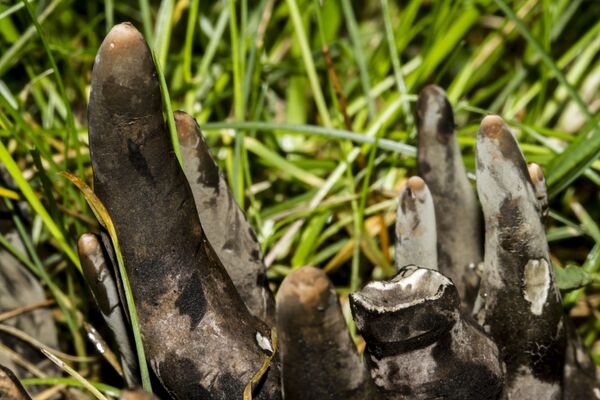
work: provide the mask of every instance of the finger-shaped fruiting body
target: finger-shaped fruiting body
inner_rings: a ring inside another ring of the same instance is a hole
[[[515,139],[504,121],[499,116],[488,116],[483,119],[477,138],[477,187],[485,219],[485,267],[475,314],[479,322],[497,343],[507,367],[507,393],[509,398],[519,399],[526,398],[554,399],[560,396],[562,375],[565,353],[565,333],[560,293],[554,284],[554,274],[550,263],[548,247],[543,227],[537,209],[537,199],[524,158]]]
[[[282,384],[285,399],[290,400],[352,399],[359,400],[370,398],[373,388],[368,372],[349,334],[334,288],[323,271],[313,267],[303,267],[294,271],[284,279],[277,296],[277,323],[282,369]]]
[[[600,399],[600,383],[598,379],[596,366],[578,335],[571,320],[565,320],[566,326],[567,345],[563,381],[563,400],[596,399]]]
[[[31,400],[31,398],[17,378],[10,369],[0,365],[0,399],[15,400]]]
[[[162,114],[161,94],[155,66],[150,52],[140,33],[130,24],[119,24],[112,29],[100,47],[94,67],[88,117],[90,147],[96,194],[104,204],[113,220],[138,313],[144,346],[150,365],[169,393],[178,399],[224,399],[241,398],[245,386],[261,368],[268,353],[259,344],[270,339],[269,328],[250,314],[202,230],[189,186],[174,153]],[[278,367],[275,361],[254,394],[257,399],[275,399],[280,397]]]
[[[414,176],[408,179],[406,186],[400,197],[397,213],[396,227],[395,264],[397,271],[407,265],[419,265],[425,268],[438,269],[437,254],[437,241],[435,211],[430,191],[421,177]]]
[[[537,206],[538,212],[544,223],[548,213],[548,203],[547,188],[545,179],[541,167],[535,163],[531,163],[528,165],[528,169],[531,181],[533,185],[535,195],[537,202]]]
[[[483,258],[483,245],[481,225],[481,215],[474,191],[467,177],[456,135],[453,111],[444,91],[435,85],[428,85],[421,91],[417,104],[418,148],[417,161],[417,173],[425,180],[432,194],[436,215],[438,260],[440,272],[451,278],[457,287],[465,309],[470,309],[476,297],[478,284],[478,278],[475,268]]]
[[[186,113],[177,111],[174,116],[181,149],[185,174],[192,191],[201,224],[208,239],[251,313],[268,324],[273,324],[275,302],[266,277],[266,269],[262,261],[261,249],[254,231],[236,202],[219,168],[211,156],[198,125],[194,119]]]
[[[471,320],[461,317],[459,295],[452,281],[437,271],[408,265],[393,280],[369,283],[361,291],[351,295],[351,307],[357,327],[366,341],[365,356],[370,368],[372,377],[386,399],[499,399],[502,392],[502,372],[498,349],[489,337]]]
[[[137,359],[130,340],[129,331],[120,301],[116,282],[107,263],[98,239],[94,234],[86,233],[81,236],[78,241],[78,250],[84,277],[91,292],[95,303],[100,311],[105,322],[111,331],[121,358],[121,362],[126,383],[132,388],[139,383],[137,378],[138,368]]]

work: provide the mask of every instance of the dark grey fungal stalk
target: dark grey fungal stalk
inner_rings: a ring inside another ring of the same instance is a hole
[[[282,368],[282,383],[285,400],[313,400],[336,399],[361,400],[371,398],[373,386],[367,370],[350,336],[333,286],[323,271],[313,267],[303,267],[294,271],[284,279],[277,296],[277,322]]]
[[[468,180],[456,136],[454,117],[452,108],[442,88],[430,84],[421,91],[417,104],[418,148],[417,155],[417,172],[426,182],[431,192],[436,212],[438,261],[440,272],[451,278],[458,290],[465,309],[471,309],[477,294],[478,282],[476,267],[483,258],[483,247],[481,223],[481,213],[472,187]]]
[[[565,324],[560,294],[554,283],[554,276],[543,226],[539,217],[536,193],[524,158],[516,141],[508,127],[499,116],[488,116],[483,119],[477,138],[477,188],[485,219],[485,268],[477,304],[474,311],[478,321],[497,343],[507,367],[506,393],[509,399],[557,399],[561,397],[561,386],[565,354]]]
[[[146,353],[154,372],[171,396],[178,399],[241,399],[245,386],[260,369],[268,353],[264,342],[270,342],[270,329],[250,314],[202,230],[192,193],[174,153],[163,117],[161,94],[155,66],[149,49],[142,36],[130,23],[116,25],[106,37],[98,52],[94,66],[89,107],[89,139],[96,194],[105,205],[114,222],[137,309]],[[276,360],[254,392],[254,399],[280,399],[279,370]]]
[[[186,113],[178,111],[174,115],[180,143],[185,175],[191,188],[201,224],[208,240],[220,259],[249,310],[254,315],[264,321],[269,325],[273,325],[275,304],[273,295],[268,286],[265,267],[262,261],[261,249],[254,231],[236,202],[219,168],[211,156],[198,125],[194,119]]]
[[[438,269],[436,245],[437,241],[435,211],[431,194],[425,182],[420,177],[414,176],[408,179],[406,186],[400,197],[397,209],[396,229],[395,264],[397,271],[407,265],[419,265],[431,269]]]
[[[78,251],[81,262],[84,277],[92,295],[93,299],[103,318],[113,335],[114,340],[121,358],[121,363],[125,380],[129,387],[133,387],[139,384],[137,356],[133,350],[128,327],[121,305],[116,282],[108,265],[97,237],[93,234],[87,233],[81,236],[78,241]]]
[[[1,365],[0,366],[0,399],[13,400],[31,400],[31,398],[18,379],[11,370]]]
[[[499,399],[502,392],[502,372],[498,349],[489,337],[470,319],[461,317],[459,295],[452,281],[437,271],[413,266],[406,266],[390,281],[372,282],[350,297],[352,310],[357,327],[366,341],[365,356],[371,371],[371,375],[385,399],[459,399],[464,400]]]

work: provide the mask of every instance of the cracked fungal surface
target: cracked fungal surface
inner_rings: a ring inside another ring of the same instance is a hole
[[[174,154],[163,118],[160,88],[151,54],[140,33],[129,23],[114,26],[101,45],[94,66],[88,116],[90,149],[96,194],[105,205],[115,224],[138,312],[144,344],[150,365],[171,396],[177,399],[222,399],[241,398],[244,386],[262,366],[266,353],[258,345],[255,338],[257,331],[270,338],[269,328],[250,314],[202,230],[190,188]],[[278,362],[274,361],[253,398],[260,399],[280,399]]]
[[[440,272],[450,277],[457,287],[465,310],[470,310],[476,297],[479,279],[474,269],[483,258],[483,250],[481,213],[472,187],[468,180],[456,136],[454,117],[452,108],[442,88],[430,84],[421,91],[417,104],[418,147],[417,152],[417,174],[426,181],[433,198],[437,230],[437,257]]]
[[[351,399],[360,400],[370,398],[374,395],[374,388],[365,365],[360,356],[350,336],[333,286],[323,271],[313,267],[301,267],[288,275],[282,283],[277,296],[277,327],[279,334],[282,369],[282,382],[285,399],[292,400]]]
[[[434,398],[455,399],[499,399],[502,392],[502,371],[497,347],[487,335],[470,320],[460,316],[460,302],[456,288],[450,280],[437,271],[408,265],[391,281],[370,283],[359,292],[351,295],[351,305],[355,321],[366,342],[365,355],[374,381],[385,399],[430,399]]]
[[[550,266],[548,248],[538,208],[538,202],[528,169],[515,139],[504,121],[499,116],[488,116],[482,121],[477,140],[477,187],[485,219],[485,268],[475,313],[477,320],[497,343],[507,367],[507,398],[540,398],[555,399],[561,396],[562,371],[565,358],[565,327],[560,294],[554,284],[553,270]]]
[[[434,269],[438,268],[436,245],[437,241],[435,213],[432,197],[426,184],[420,177],[414,176],[408,179],[406,186],[400,197],[397,210],[396,231],[396,246],[395,264],[397,271],[407,265],[418,264],[426,268]]]
[[[274,298],[269,288],[259,244],[253,229],[233,197],[223,175],[213,159],[195,120],[186,113],[178,111],[175,115],[176,126],[180,142],[185,174],[191,188],[201,224],[208,239],[220,259],[249,310],[252,314],[270,325],[274,324]]]

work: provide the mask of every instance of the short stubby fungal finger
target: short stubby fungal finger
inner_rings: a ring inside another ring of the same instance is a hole
[[[413,266],[406,266],[391,281],[373,282],[367,285],[360,291],[351,295],[351,307],[356,325],[366,342],[365,356],[374,381],[386,399],[430,399],[434,398],[455,399],[499,399],[502,392],[503,375],[498,349],[491,339],[471,320],[461,317],[459,295],[452,281],[437,271]]]
[[[262,367],[266,354],[257,341],[257,334],[270,338],[270,329],[250,314],[202,230],[190,188],[174,154],[167,128],[163,119],[160,87],[151,53],[141,34],[129,23],[114,26],[99,49],[94,66],[88,114],[90,151],[94,175],[95,192],[106,207],[114,223],[138,313],[145,350],[150,364],[161,382],[172,397],[182,399],[220,399],[241,398],[246,385]],[[256,399],[280,399],[278,363],[276,359],[253,394]]]
[[[84,277],[92,295],[93,300],[100,311],[105,322],[111,331],[121,359],[125,381],[131,387],[139,385],[137,356],[131,344],[129,328],[122,309],[115,279],[108,265],[98,238],[94,234],[85,233],[78,239],[78,251]]]
[[[188,113],[177,111],[175,115],[176,126],[181,148],[185,174],[192,191],[197,211],[205,234],[251,313],[269,325],[273,325],[275,302],[266,277],[266,268],[263,263],[260,245],[253,229],[235,200],[222,173],[212,157],[196,121]]]
[[[429,85],[421,91],[417,104],[418,147],[417,152],[417,172],[426,182],[432,195],[436,213],[438,263],[440,272],[451,278],[457,287],[462,300],[464,309],[470,310],[475,300],[479,282],[476,267],[483,259],[483,243],[481,214],[474,191],[467,177],[456,135],[453,111],[444,91],[439,86]]]
[[[11,370],[1,365],[0,366],[0,399],[15,400],[31,400],[31,398],[18,379]]]
[[[538,212],[538,201],[526,163],[514,136],[503,120],[497,116],[487,116],[482,121],[477,140],[477,187],[485,219],[485,267],[475,314],[478,321],[498,344],[507,367],[507,394],[509,398],[558,398],[561,393],[562,372],[565,358],[565,336],[564,319],[560,294],[555,285],[544,228]]]
[[[438,269],[437,254],[437,239],[435,213],[433,202],[430,191],[421,177],[414,176],[408,179],[406,186],[400,197],[397,212],[396,226],[395,263],[397,271],[407,265],[421,265],[426,268],[433,269]]]
[[[537,206],[538,212],[543,222],[544,222],[548,214],[548,203],[547,188],[545,179],[541,168],[538,164],[534,163],[530,163],[528,166],[529,175],[532,183],[537,201]]]
[[[303,267],[294,271],[284,279],[277,295],[276,316],[282,367],[282,382],[285,399],[293,400],[350,399],[360,400],[369,398],[374,388],[366,368],[350,336],[333,286],[323,271],[313,267]]]

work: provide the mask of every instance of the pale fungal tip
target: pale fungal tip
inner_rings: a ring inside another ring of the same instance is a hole
[[[107,35],[104,42],[109,43],[110,48],[113,49],[118,46],[125,45],[129,42],[134,40],[139,41],[143,41],[144,40],[141,34],[130,22],[125,22],[114,26]]]
[[[443,98],[446,95],[444,90],[440,87],[436,85],[432,84],[426,86],[422,89],[421,94],[427,96],[438,96]]]
[[[413,176],[408,179],[407,183],[407,187],[413,192],[415,192],[423,190],[425,186],[425,183],[423,179],[417,176]]]
[[[495,137],[503,130],[504,124],[504,120],[500,116],[496,115],[489,115],[484,117],[481,123],[481,131],[483,135]]]
[[[195,120],[188,114],[182,111],[177,111],[173,113],[176,126],[176,129],[181,145],[187,147],[194,147],[198,145],[199,139],[197,135],[197,126]]]
[[[77,244],[79,253],[86,255],[89,255],[95,252],[98,248],[99,244],[97,238],[94,234],[90,233],[85,233],[80,236]]]
[[[528,172],[529,170],[530,177],[533,183],[536,184],[544,181],[544,177],[543,172],[541,168],[538,164],[534,163],[530,163],[528,167]]]
[[[309,266],[304,266],[294,271],[285,278],[281,285],[277,295],[278,304],[286,304],[286,297],[292,296],[294,302],[308,306],[316,306],[321,300],[323,294],[331,288],[329,280],[324,272],[320,269]]]

